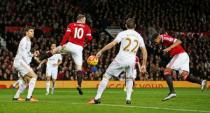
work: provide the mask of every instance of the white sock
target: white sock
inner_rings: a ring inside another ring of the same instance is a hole
[[[97,94],[95,98],[96,100],[100,98],[101,98],[101,96],[103,92],[106,88],[107,84],[109,81],[107,78],[103,78],[98,87]]]
[[[19,98],[21,93],[25,90],[26,86],[26,84],[22,81],[24,80],[18,80],[19,82],[19,87],[14,97],[15,98]]]
[[[17,80],[14,84],[13,82],[13,87],[15,87],[19,82],[19,80]]]
[[[31,98],[32,95],[35,87],[36,79],[37,78],[32,78],[29,83],[28,95],[27,96],[28,99]]]
[[[46,92],[49,93],[50,87],[50,81],[47,81],[46,84]]]
[[[133,80],[131,79],[127,79],[126,82],[126,95],[127,93],[126,97],[127,95],[126,100],[131,100],[131,97],[133,85]]]

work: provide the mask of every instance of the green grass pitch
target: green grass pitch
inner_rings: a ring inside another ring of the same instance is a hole
[[[132,105],[125,105],[125,92],[121,89],[106,89],[102,97],[102,103],[99,105],[90,105],[86,103],[96,95],[96,89],[84,89],[84,95],[80,96],[75,89],[56,89],[54,95],[45,96],[45,89],[35,89],[34,96],[39,99],[39,102],[34,103],[26,102],[12,102],[12,98],[15,93],[16,89],[0,89],[0,113],[210,113],[210,91],[201,92],[200,89],[189,89],[185,88],[183,89],[176,89],[177,97],[172,99],[168,101],[162,102],[161,99],[167,95],[169,89],[134,89],[132,100]],[[22,97],[26,96],[27,91],[25,91]]]

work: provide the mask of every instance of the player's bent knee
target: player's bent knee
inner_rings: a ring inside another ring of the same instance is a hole
[[[168,68],[167,67],[164,71],[164,76],[167,76],[172,75],[172,69]]]
[[[126,77],[126,80],[135,80],[135,77]]]
[[[77,77],[83,77],[84,73],[82,70],[77,70],[76,73],[77,73]]]
[[[32,71],[30,72],[29,73],[25,75],[24,80],[25,78],[28,82],[33,78],[37,79],[37,73],[36,75],[34,71]]]
[[[181,75],[183,79],[183,80],[187,80],[188,76],[189,76],[189,72],[185,71],[184,70],[181,74]]]
[[[57,79],[52,79],[53,82],[57,81],[55,80]]]
[[[46,79],[48,81],[50,81],[50,77],[48,75]]]
[[[103,78],[107,79],[108,81],[111,77],[111,76],[105,73],[103,76]]]
[[[33,73],[30,73],[32,77],[33,78],[37,78],[38,77],[36,73],[35,72],[31,72]]]

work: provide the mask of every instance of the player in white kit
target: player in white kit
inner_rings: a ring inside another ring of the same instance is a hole
[[[146,71],[147,51],[145,47],[145,45],[143,39],[139,33],[138,33],[134,30],[136,25],[135,22],[135,20],[131,18],[130,18],[126,20],[126,25],[127,30],[120,32],[114,40],[99,51],[96,55],[98,57],[100,57],[103,52],[110,49],[116,45],[116,44],[121,43],[119,52],[115,58],[109,66],[104,75],[102,80],[99,85],[98,89],[97,94],[94,99],[90,100],[89,103],[90,104],[99,104],[101,96],[107,85],[109,80],[112,76],[118,77],[121,72],[124,71],[126,72],[126,95],[127,93],[126,100],[126,104],[131,104],[131,97],[133,84],[133,80],[135,79],[133,75],[134,75],[134,71],[135,65],[136,54],[140,46],[143,56],[143,60],[142,64],[141,69],[142,72],[146,72]]]
[[[30,63],[32,59],[32,57],[35,57],[39,55],[39,52],[37,51],[36,50],[33,54],[30,52],[31,48],[31,38],[35,37],[34,36],[34,28],[32,27],[26,27],[25,30],[26,37],[25,35],[21,40],[19,44],[17,53],[15,57],[13,65],[16,70],[17,70],[20,75],[19,87],[14,97],[13,98],[14,101],[24,101],[24,99],[20,98],[20,94],[23,92],[27,85],[28,85],[28,93],[26,99],[26,101],[39,101],[33,98],[32,99],[32,94],[34,90],[36,81],[37,80],[37,76],[33,70],[30,66]]]
[[[54,94],[55,82],[57,78],[58,71],[58,67],[62,62],[62,58],[61,54],[54,54],[54,55],[50,57],[46,60],[43,60],[37,68],[40,68],[43,63],[47,62],[46,71],[46,81],[47,79],[46,84],[46,95],[49,95],[50,87],[50,80],[52,76],[52,83],[51,94]],[[55,49],[56,47],[56,43],[52,43],[51,46],[51,50]]]

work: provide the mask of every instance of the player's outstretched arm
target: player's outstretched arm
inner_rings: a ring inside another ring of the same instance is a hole
[[[96,57],[100,57],[102,53],[114,47],[118,42],[114,40],[115,41],[113,41],[102,48],[96,55]]]
[[[46,60],[48,59],[45,59],[40,62],[38,67],[36,68],[39,69],[40,69],[42,65],[43,64],[48,61]]]
[[[146,69],[147,57],[147,51],[145,47],[143,48],[141,48],[142,54],[143,54],[143,58],[142,62],[141,71],[142,73],[146,73]]]
[[[111,42],[102,48],[96,55],[96,57],[100,57],[102,53],[114,47],[118,42],[114,40],[114,41]]]
[[[137,62],[137,66],[140,72],[141,72],[141,65],[139,61]]]

